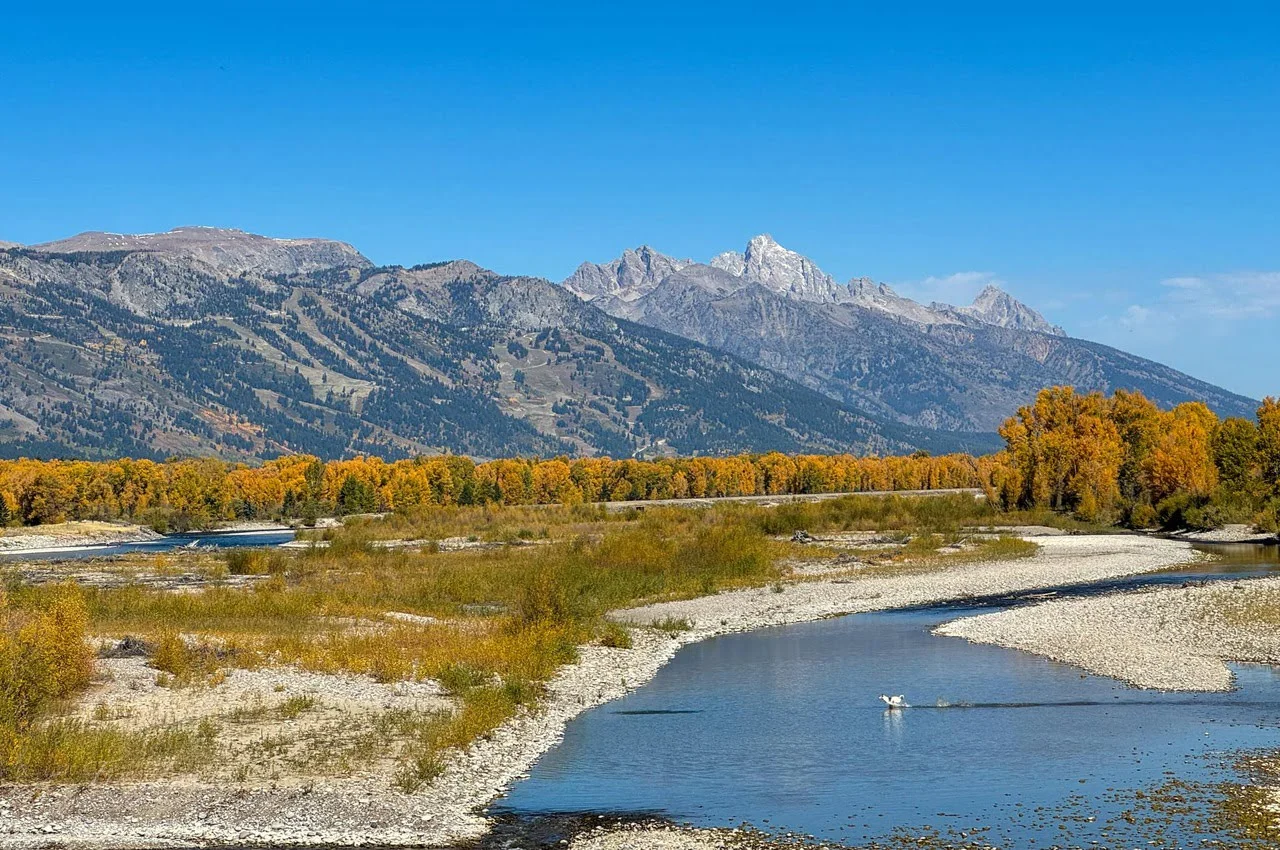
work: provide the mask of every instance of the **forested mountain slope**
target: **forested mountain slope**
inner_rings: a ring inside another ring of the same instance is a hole
[[[348,245],[324,240],[276,240],[236,231],[184,227],[169,233],[134,236],[89,233],[53,244],[0,249],[0,454],[158,456],[213,453],[250,459],[299,450],[334,458],[368,451],[390,457],[449,450],[484,457],[518,454],[720,453],[746,450],[890,452],[990,448],[991,435],[941,434],[899,423],[886,423],[761,367],[701,344],[610,316],[544,279],[500,276],[465,261],[401,268],[378,268]]]

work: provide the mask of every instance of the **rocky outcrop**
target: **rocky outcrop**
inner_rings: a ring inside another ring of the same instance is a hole
[[[144,252],[194,262],[218,274],[231,277],[306,274],[326,269],[344,267],[367,268],[374,265],[349,244],[333,240],[305,238],[270,238],[237,230],[187,225],[162,233],[130,235],[99,232],[87,232],[67,239],[31,246],[31,250],[47,253],[118,252]]]
[[[775,292],[802,300],[824,303],[837,301],[844,297],[844,288],[808,258],[781,246],[767,233],[752,238],[743,253],[725,252],[711,259],[710,265],[752,283],[756,283]]]
[[[951,308],[947,305],[934,305],[937,309],[950,310],[988,325],[1065,336],[1063,329],[1048,322],[1041,314],[1018,301],[995,285],[987,285],[969,306]]]
[[[647,246],[627,250],[617,259],[606,264],[582,263],[572,276],[563,282],[565,287],[587,301],[601,298],[615,298],[623,302],[632,301],[648,293],[668,276],[691,264],[692,260],[679,260],[660,253]]]
[[[1097,344],[1071,339],[1037,312],[993,285],[983,290],[971,305],[921,304],[867,278],[855,278],[842,287],[808,259],[777,244],[770,236],[752,238],[745,251],[719,254],[707,265],[687,264],[657,283],[646,279],[643,290],[592,299],[602,310],[734,353],[858,409],[920,427],[964,431],[991,431],[1044,386],[1068,383],[1084,390],[1138,389],[1163,405],[1201,399],[1224,415],[1251,415],[1256,403],[1155,363]]]

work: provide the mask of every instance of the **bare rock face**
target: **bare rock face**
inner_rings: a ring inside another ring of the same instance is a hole
[[[840,286],[812,261],[763,235],[752,238],[743,252],[724,252],[705,265],[687,264],[654,283],[658,270],[652,266],[644,284],[619,298],[617,287],[593,302],[606,312],[715,347],[782,374],[854,408],[914,426],[957,431],[992,431],[1041,387],[1068,383],[1087,390],[1139,389],[1166,406],[1187,399],[1204,400],[1228,416],[1249,412],[1252,402],[1162,366],[1106,347],[1067,338],[1063,331],[998,287],[987,287],[970,306],[919,303],[863,276]],[[607,268],[620,269],[629,265],[620,260]]]
[[[589,301],[601,298],[615,298],[624,302],[633,301],[653,290],[666,277],[691,264],[691,260],[680,260],[658,252],[646,245],[636,249],[626,249],[618,259],[605,264],[582,263],[572,276],[564,282],[564,286],[579,297]]]
[[[935,306],[926,306],[899,294],[886,284],[873,282],[870,278],[863,277],[851,279],[848,285],[849,301],[858,306],[923,325],[946,324],[958,323],[962,320],[946,310],[940,310]]]
[[[779,293],[803,300],[830,303],[841,299],[845,290],[829,275],[824,272],[810,259],[781,246],[769,234],[761,234],[751,239],[743,253],[727,252],[712,258],[710,265]]]
[[[989,325],[1065,336],[1065,330],[1048,322],[1041,314],[1017,300],[997,286],[987,285],[970,306],[951,308],[957,313],[972,318]]]
[[[348,243],[323,239],[284,239],[265,237],[239,230],[194,226],[186,226],[163,233],[129,235],[98,232],[87,232],[67,239],[31,246],[32,250],[49,253],[118,252],[146,252],[196,262],[217,273],[231,277],[303,274],[339,267],[368,268],[373,264]]]

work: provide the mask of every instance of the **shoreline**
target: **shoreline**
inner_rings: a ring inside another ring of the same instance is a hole
[[[1231,613],[1259,599],[1280,600],[1280,578],[1256,578],[1204,586],[1154,589],[1140,592],[1118,593],[1094,598],[1054,600],[1028,607],[987,613],[954,620],[936,627],[934,633],[1036,654],[1145,689],[1211,692],[1232,690],[1234,678],[1228,663],[1280,663],[1280,635],[1274,630],[1231,621]]]
[[[579,661],[561,669],[548,684],[546,697],[537,710],[521,714],[450,759],[442,775],[422,791],[409,796],[386,785],[348,779],[320,780],[296,788],[225,788],[186,779],[95,785],[8,786],[0,789],[0,815],[8,815],[8,834],[0,833],[0,847],[69,846],[101,848],[122,847],[197,846],[202,844],[448,846],[483,838],[492,824],[479,810],[500,797],[507,786],[525,776],[536,760],[560,741],[566,724],[579,714],[644,685],[683,646],[720,635],[850,614],[1010,593],[1156,571],[1201,557],[1189,543],[1127,534],[1035,538],[1041,550],[1024,559],[950,566],[936,571],[869,578],[790,582],[779,592],[766,587],[613,612],[613,618],[639,627],[668,618],[689,620],[691,629],[673,634],[635,627],[632,649],[581,646]]]
[[[0,536],[0,556],[15,555],[52,554],[67,552],[88,551],[122,544],[146,542],[162,539],[164,536],[147,527],[128,523],[77,521],[47,526],[34,526],[15,529],[4,529]]]

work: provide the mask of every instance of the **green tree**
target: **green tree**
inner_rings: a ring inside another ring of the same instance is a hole
[[[336,511],[339,516],[351,514],[366,513],[374,511],[377,506],[377,497],[371,486],[352,475],[348,475],[343,481],[337,497]]]
[[[1263,402],[1257,413],[1258,425],[1258,451],[1263,483],[1273,495],[1280,496],[1280,400],[1268,396]]]
[[[1214,435],[1211,444],[1214,462],[1217,467],[1222,485],[1235,493],[1246,493],[1252,490],[1258,463],[1259,439],[1258,430],[1252,421],[1241,418],[1229,418],[1223,422]]]

